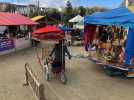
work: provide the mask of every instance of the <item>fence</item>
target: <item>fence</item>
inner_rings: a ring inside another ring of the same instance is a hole
[[[25,65],[25,70],[26,82],[25,86],[29,85],[32,89],[37,99],[38,100],[46,100],[44,94],[44,85],[40,83],[39,82],[35,74],[32,70],[29,64],[27,62]]]

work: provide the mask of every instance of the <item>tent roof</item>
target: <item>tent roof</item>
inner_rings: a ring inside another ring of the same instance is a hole
[[[15,25],[34,25],[38,23],[32,21],[32,20],[22,15],[13,13],[4,12],[0,12],[0,26],[4,26]]]
[[[84,18],[82,16],[78,15],[73,18],[68,21],[70,22],[79,22],[83,21]]]
[[[87,24],[93,24],[108,25],[117,25],[121,26],[134,27],[134,15],[132,11],[131,13],[131,10],[127,8],[117,8],[109,11],[98,13],[92,15],[86,16],[84,18],[84,23]]]
[[[37,21],[45,17],[46,16],[36,16],[32,18],[31,19],[31,20],[36,22]]]

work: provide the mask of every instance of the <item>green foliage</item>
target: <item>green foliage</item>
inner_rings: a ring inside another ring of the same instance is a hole
[[[29,17],[31,18],[38,15],[38,14],[37,10],[30,9],[29,12]]]
[[[65,13],[65,21],[68,21],[71,17],[72,19],[73,13],[73,9],[72,5],[70,1],[67,1]]]
[[[6,12],[15,12],[16,10],[16,5],[10,4],[8,4],[5,9]]]
[[[92,14],[96,12],[103,12],[108,10],[108,9],[100,7],[95,7],[91,8],[86,8],[87,10],[87,15]]]
[[[82,6],[81,6],[77,9],[79,10],[79,14],[82,16],[85,16],[86,14],[86,8],[85,8]]]

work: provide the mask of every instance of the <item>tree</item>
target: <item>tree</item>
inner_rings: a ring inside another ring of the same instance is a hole
[[[78,8],[79,12],[79,13],[81,16],[85,16],[86,14],[86,9],[82,6],[81,6]]]
[[[59,9],[53,8],[52,8],[47,11],[46,12],[46,22],[49,24],[58,24],[59,23],[61,19],[61,15],[59,11],[57,10]]]
[[[30,9],[29,12],[29,17],[31,18],[35,16],[34,13],[33,9]]]
[[[37,9],[34,9],[30,8],[29,13],[29,17],[31,18],[37,16],[38,16],[38,14]]]
[[[73,8],[72,16],[75,16],[79,14],[79,9],[77,8]]]
[[[5,11],[8,12],[15,12],[16,10],[16,5],[12,4],[8,4],[6,7]]]
[[[54,10],[53,8],[49,15],[49,17],[53,18],[57,20],[60,20],[61,19],[60,16],[61,18],[60,13],[57,9],[54,8]]]
[[[95,7],[91,8],[87,8],[87,15],[90,14],[92,14],[96,12],[103,12],[108,10],[108,9],[100,7]]]
[[[71,2],[68,0],[66,6],[66,13],[65,14],[66,18],[65,18],[67,22],[71,17],[72,19],[72,14],[73,8]]]

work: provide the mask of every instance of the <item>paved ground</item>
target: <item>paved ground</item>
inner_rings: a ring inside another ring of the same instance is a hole
[[[0,100],[35,100],[35,98],[30,88],[29,87],[25,88],[21,85],[25,82],[25,76],[24,65],[27,61],[31,63],[33,69],[39,76],[41,81],[44,82],[45,86],[45,93],[47,96],[48,100],[69,100],[67,99],[74,100],[133,100],[134,96],[133,94],[134,92],[134,79],[129,79],[118,77],[110,77],[106,75],[103,71],[102,67],[98,66],[95,65],[86,59],[74,58],[73,57],[71,61],[67,60],[66,71],[68,79],[68,81],[67,85],[63,85],[56,79],[52,79],[52,81],[48,82],[44,81],[43,79],[41,70],[38,64],[37,63],[36,56],[33,49],[29,49],[21,51],[20,52],[4,56],[0,56]],[[71,47],[71,51],[76,57],[76,55],[84,53],[81,47],[77,47],[77,48],[73,47],[72,49]]]
[[[16,53],[4,56],[0,56],[0,100],[35,100],[35,98],[30,88],[31,87],[23,87],[22,85],[25,81],[25,76],[24,65],[26,61],[28,56],[27,57],[26,51],[27,50]]]

